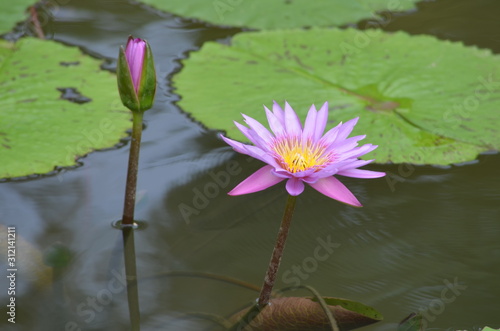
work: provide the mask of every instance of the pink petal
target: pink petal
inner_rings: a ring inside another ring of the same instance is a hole
[[[313,174],[316,171],[313,169],[306,169],[308,170],[300,171],[293,173],[293,176],[297,178],[301,178],[307,177]]]
[[[264,141],[268,143],[270,143],[273,139],[273,137],[266,127],[264,127],[261,123],[254,119],[250,117],[243,114],[242,114],[245,120],[245,121],[252,130]]]
[[[296,178],[291,178],[287,181],[286,186],[286,188],[289,194],[293,196],[296,196],[300,194],[304,191],[304,187],[305,187],[304,183],[300,180]]]
[[[337,126],[333,128],[326,132],[324,136],[321,139],[321,143],[326,146],[329,146],[336,140],[340,127],[343,125],[341,121]]]
[[[350,120],[345,123],[339,128],[339,132],[337,136],[336,141],[338,141],[346,139],[352,131],[357,123],[359,119],[359,117],[357,117],[355,118]]]
[[[377,145],[366,144],[362,146],[354,148],[341,154],[343,158],[347,159],[359,157],[372,151],[378,147]]]
[[[245,144],[239,142],[226,137],[224,135],[220,134],[219,136],[238,153],[247,154]]]
[[[276,116],[276,115],[271,112],[268,108],[264,106],[269,125],[275,136],[283,136],[285,133],[285,129],[281,122],[280,121]]]
[[[338,167],[340,163],[334,163],[332,164],[331,164],[319,171],[315,173],[313,177],[320,178],[329,177],[336,174],[338,171]]]
[[[285,125],[285,119],[284,112],[280,105],[275,101],[273,101],[273,112],[276,117],[281,123],[284,128]]]
[[[234,123],[239,130],[255,145],[261,148],[268,145],[255,131],[246,127],[235,121],[234,122]]]
[[[281,168],[276,168],[272,170],[273,174],[281,178],[287,179],[293,177],[293,175],[289,172],[288,171]]]
[[[275,168],[279,167],[279,166],[274,158],[266,151],[259,148],[255,146],[247,145],[245,145],[246,152],[246,154],[264,162],[274,167]]]
[[[321,108],[318,112],[316,118],[316,124],[314,140],[317,141],[320,139],[324,132],[328,119],[328,102],[325,102]]]
[[[130,71],[132,80],[136,93],[138,91],[142,74],[142,70],[146,48],[146,42],[142,39],[130,37],[127,43],[125,53],[127,61]]]
[[[314,104],[310,107],[310,108],[307,115],[304,126],[302,137],[306,139],[313,139],[315,136],[316,123],[317,115],[317,111]]]
[[[373,159],[371,160],[351,159],[347,159],[349,160],[345,160],[338,163],[337,164],[338,171],[342,171],[345,170],[358,168],[368,164],[374,161]]]
[[[377,178],[382,177],[386,175],[384,172],[380,172],[367,170],[359,169],[348,169],[346,170],[338,171],[337,174],[340,175],[349,177],[360,178]]]
[[[359,207],[363,206],[361,204],[348,188],[337,179],[332,176],[331,177],[321,178],[315,183],[309,184],[319,192],[329,197],[339,201],[353,206]]]
[[[243,154],[251,156],[266,163],[270,164],[274,166],[277,166],[276,162],[272,156],[268,153],[260,148],[256,146],[248,145],[238,142],[226,137],[221,134],[220,137],[237,152]]]
[[[240,195],[247,194],[263,190],[276,184],[284,180],[285,179],[276,176],[272,174],[273,167],[269,165],[266,165],[251,175],[239,184],[232,190],[227,194],[232,195]]]
[[[287,134],[293,137],[293,136],[298,137],[301,135],[302,131],[302,127],[300,121],[300,120],[295,112],[290,105],[286,102],[285,105],[285,126]]]
[[[352,149],[358,146],[358,142],[366,137],[366,135],[359,135],[361,136],[356,136],[348,138],[343,141],[340,141],[332,146],[334,150],[338,153],[343,153]]]
[[[255,144],[254,140],[254,136],[251,132],[252,130],[239,123],[235,121],[232,122],[235,124],[235,125],[251,142]]]

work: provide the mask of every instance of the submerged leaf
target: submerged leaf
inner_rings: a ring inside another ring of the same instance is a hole
[[[422,322],[422,315],[419,313],[412,313],[404,319],[398,326],[398,330],[396,331],[424,331],[423,325]]]
[[[325,313],[319,304],[314,299],[301,297],[286,297],[282,298],[271,299],[269,306],[262,310],[252,321],[248,327],[242,330],[277,331],[331,331],[331,327]],[[324,298],[340,329],[344,331],[358,328],[375,323],[383,319],[381,315],[374,309],[360,303],[344,299],[332,298]],[[245,314],[248,308],[231,317],[231,321],[236,322]]]
[[[328,100],[330,112],[329,129],[341,121],[361,117],[352,135],[366,134],[369,142],[380,146],[367,156],[381,163],[450,164],[474,160],[480,152],[500,149],[500,130],[497,124],[500,113],[500,56],[492,55],[490,51],[439,40],[429,36],[410,36],[403,32],[391,34],[376,30],[362,31],[351,29],[313,29],[305,30],[250,32],[236,35],[228,45],[211,42],[185,60],[183,68],[173,81],[181,98],[179,105],[209,128],[226,130],[230,138],[247,141],[231,122],[242,112],[261,122],[266,122],[261,105],[271,106],[274,99],[282,105],[286,99],[304,120],[312,102],[319,106]]]
[[[320,26],[338,26],[350,23],[354,23],[362,19],[374,18],[378,19],[382,18],[386,19],[386,15],[378,14],[383,11],[403,11],[414,8],[414,4],[417,0],[394,1],[380,0],[352,0],[348,1],[342,0],[253,0],[216,0],[212,1],[200,0],[171,0],[167,1],[161,0],[142,0],[140,1],[162,10],[186,17],[194,18],[218,25],[226,25],[259,29],[272,29]]]
[[[130,112],[121,105],[117,90],[115,75],[99,69],[101,62],[81,53],[76,47],[67,47],[57,43],[30,38],[20,39],[16,44],[0,41],[0,167],[0,178],[25,176],[50,172],[56,167],[71,166],[76,164],[76,158],[95,150],[110,147],[118,143],[120,139],[126,136],[126,130],[131,127]]]

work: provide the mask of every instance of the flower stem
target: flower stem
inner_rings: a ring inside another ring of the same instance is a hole
[[[142,130],[143,112],[132,112],[133,116],[133,123],[126,184],[124,206],[122,221],[122,229],[124,249],[125,271],[127,287],[127,292],[131,329],[133,331],[140,331],[140,315],[137,279],[136,260],[133,222],[134,224],[134,214],[138,168],[139,155]]]
[[[139,112],[132,112],[133,116],[133,124],[129,157],[126,185],[124,208],[122,220],[122,224],[129,225],[133,224],[136,193],[136,189],[138,168],[138,164],[142,130],[143,112],[137,111]]]
[[[286,203],[283,217],[278,234],[273,252],[260,294],[258,301],[258,306],[262,308],[268,305],[276,277],[283,253],[284,248],[288,234],[296,201],[296,196],[289,195]]]

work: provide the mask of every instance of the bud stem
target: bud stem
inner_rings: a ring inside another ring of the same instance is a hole
[[[136,190],[138,167],[139,155],[142,132],[143,111],[138,111],[136,112],[132,112],[133,116],[133,125],[131,137],[131,142],[129,156],[128,168],[126,184],[124,207],[122,220],[122,224],[129,225],[133,224],[134,218],[134,210],[135,206]]]
[[[138,293],[136,263],[134,235],[134,228],[132,225],[134,222],[134,214],[138,168],[139,155],[142,132],[143,111],[132,112],[133,118],[133,124],[131,138],[125,195],[124,208],[122,220],[122,229],[124,248],[125,270],[127,286],[127,292],[129,308],[129,312],[132,331],[140,331],[140,315]]]

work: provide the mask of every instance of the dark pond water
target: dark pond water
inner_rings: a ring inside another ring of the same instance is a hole
[[[45,27],[52,39],[77,46],[97,57],[107,59],[106,67],[113,69],[118,48],[130,33],[149,39],[155,56],[160,84],[155,107],[146,112],[138,183],[139,199],[135,218],[146,221],[149,226],[135,234],[143,330],[205,330],[210,324],[200,320],[186,320],[179,317],[185,312],[200,312],[227,315],[257,297],[256,292],[210,279],[166,276],[173,271],[208,272],[232,277],[260,286],[269,260],[286,196],[281,185],[250,196],[230,197],[224,193],[260,166],[259,162],[237,155],[216,137],[216,131],[204,129],[174,104],[179,98],[168,85],[169,79],[180,68],[179,61],[208,40],[227,39],[241,30],[212,27],[151,10],[144,6],[126,1],[71,0],[52,8],[54,17]],[[349,298],[376,307],[386,320],[365,330],[395,330],[398,322],[413,311],[424,311],[429,328],[475,330],[485,325],[500,328],[500,154],[480,156],[477,162],[445,169],[404,165],[372,165],[370,169],[390,172],[388,179],[364,180],[348,179],[344,181],[365,205],[362,209],[350,208],[308,189],[300,196],[277,286],[284,287],[297,284],[312,285],[323,295]],[[95,152],[82,159],[80,167],[33,180],[0,183],[0,222],[16,227],[18,237],[17,322],[15,327],[7,324],[5,310],[7,281],[2,277],[0,295],[2,306],[1,330],[126,330],[128,321],[127,297],[123,282],[122,234],[110,225],[121,216],[128,150],[126,145],[120,148]],[[440,0],[421,3],[416,11],[391,16],[384,28],[389,31],[403,30],[415,34],[427,34],[500,52],[500,2],[492,0]],[[55,247],[66,247],[73,256],[67,266],[50,273],[40,258]],[[315,251],[322,241],[330,241],[336,244],[324,261],[311,262]],[[186,216],[179,211],[182,206],[191,206],[192,215]]]

